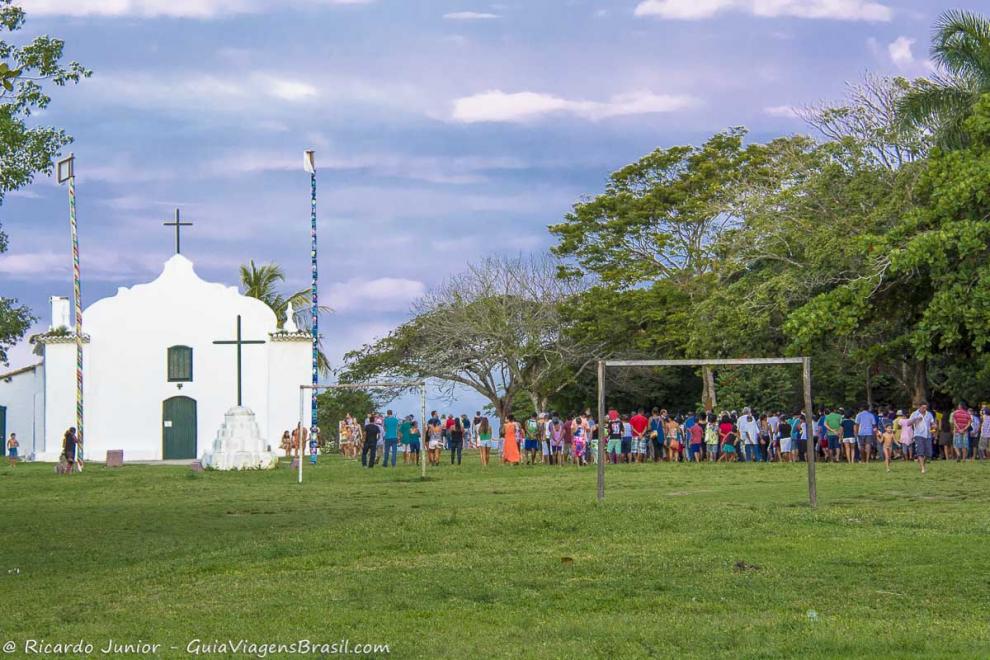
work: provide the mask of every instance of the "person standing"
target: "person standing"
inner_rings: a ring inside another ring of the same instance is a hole
[[[526,457],[526,465],[535,465],[537,461],[537,456],[540,450],[540,442],[539,438],[540,434],[540,422],[535,411],[526,422],[525,429],[524,449]]]
[[[401,422],[398,429],[398,444],[403,455],[403,463],[408,465],[411,455],[408,445],[410,438],[410,431],[413,420],[413,416],[408,414]]]
[[[451,465],[455,465],[455,456],[457,465],[461,465],[463,444],[465,431],[461,418],[454,417],[454,422],[450,429],[450,441]]]
[[[63,439],[63,453],[67,466],[66,474],[72,474],[75,464],[77,448],[79,443],[75,427],[70,427],[65,433]]]
[[[878,433],[876,418],[868,406],[863,405],[855,418],[855,433],[861,457],[864,463],[869,463],[872,454],[877,441]]]
[[[855,451],[857,446],[856,429],[856,424],[849,409],[843,413],[843,417],[840,426],[842,431],[841,436],[842,447],[846,458],[846,462],[850,464],[855,463]]]
[[[399,421],[390,408],[382,420],[383,440],[383,467],[388,467],[390,454],[393,468],[396,465],[398,442]]]
[[[969,444],[969,433],[972,421],[972,417],[966,407],[965,403],[960,401],[957,407],[951,416],[952,432],[952,446],[955,451],[956,461],[959,462],[968,458]]]
[[[420,460],[421,442],[421,434],[417,420],[410,420],[406,438],[404,441],[406,444],[406,455],[414,465],[418,464]]]
[[[696,421],[688,430],[690,440],[689,443],[688,460],[693,462],[700,463],[702,458],[705,429],[705,425],[699,421],[700,415]]]
[[[895,417],[891,425],[897,437],[898,444],[900,445],[901,456],[904,461],[912,460],[913,456],[914,434],[913,429],[905,413],[901,410],[897,410]]]
[[[482,416],[481,411],[476,411],[475,415],[472,421],[471,431],[476,447],[482,447],[480,435],[480,427]],[[489,430],[490,432],[490,425]]]
[[[714,412],[707,413],[707,423],[705,427],[705,439],[707,459],[710,462],[715,462],[718,458],[719,437],[718,428],[718,419]]]
[[[18,449],[19,445],[15,433],[11,433],[6,444],[9,466],[14,467],[18,458]]]
[[[883,456],[885,467],[887,472],[890,472],[890,468],[895,431],[893,425],[887,425],[884,429],[881,436]]]
[[[652,456],[654,463],[658,462],[663,459],[664,436],[664,420],[659,410],[655,406],[648,421],[650,446]]]
[[[640,407],[636,412],[629,420],[632,428],[633,436],[633,442],[636,460],[643,463],[646,459],[646,450],[648,446],[648,441],[646,433],[649,426],[649,421],[644,414],[644,410]]]
[[[513,415],[508,415],[503,425],[504,430],[503,463],[507,463],[517,465],[520,463],[520,454],[517,436],[517,425]]]
[[[718,427],[720,443],[720,455],[717,462],[734,462],[736,459],[736,450],[734,445],[735,435],[735,426],[732,422],[731,417],[724,412]]]
[[[492,439],[492,431],[487,417],[479,418],[478,423],[474,426],[475,432],[478,438],[481,464],[486,467],[489,465],[491,449],[496,446]]]
[[[604,431],[607,438],[606,453],[606,459],[613,464],[617,464],[621,453],[621,446],[623,431],[623,425],[616,410],[612,409],[608,411],[608,422],[604,427]]]
[[[985,461],[990,450],[990,408],[984,407],[981,409],[980,424],[980,436],[978,446],[978,458]]]
[[[560,456],[560,460],[565,463],[569,461],[572,447],[574,432],[572,417],[568,415],[561,420],[562,452]]]
[[[825,436],[827,443],[827,451],[831,461],[838,463],[840,459],[841,443],[840,443],[842,415],[838,411],[824,410],[823,423],[825,430]]]
[[[932,436],[936,428],[936,422],[928,407],[927,402],[922,402],[912,414],[908,421],[913,431],[915,456],[920,466],[922,475],[926,473],[925,461],[932,457]]]
[[[377,460],[377,454],[378,442],[381,435],[381,427],[375,423],[375,414],[371,413],[364,427],[364,439],[361,456],[362,466],[370,469],[373,468]]]
[[[428,445],[427,446],[429,463],[433,466],[439,466],[440,454],[443,443],[443,428],[440,420],[435,411],[428,423],[427,434]]]
[[[576,416],[573,421],[573,459],[576,466],[583,466],[585,462],[587,443],[588,427],[585,421],[581,416]]]
[[[745,407],[737,423],[740,440],[744,446],[745,458],[747,462],[762,460],[759,443],[759,426],[749,407]]]

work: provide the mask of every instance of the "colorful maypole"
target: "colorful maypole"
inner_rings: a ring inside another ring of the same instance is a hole
[[[311,299],[312,365],[311,417],[310,437],[314,439],[317,423],[318,402],[317,394],[319,363],[318,301],[318,281],[317,204],[315,155],[314,150],[306,150],[304,154],[304,166],[306,171],[310,173],[311,198],[311,268],[312,272]],[[300,447],[300,463],[301,463],[303,447]]]
[[[74,177],[74,154],[70,153],[68,157],[59,161],[57,165],[56,173],[58,184],[68,182],[70,234],[73,266],[73,285],[75,328],[76,360],[76,426],[79,445],[77,450],[79,459],[82,460],[82,443],[84,435],[83,366],[83,339],[80,264],[76,212],[76,207]]]

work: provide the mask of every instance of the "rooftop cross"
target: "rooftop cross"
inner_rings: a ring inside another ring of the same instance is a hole
[[[163,226],[175,226],[175,250],[176,254],[181,254],[180,245],[180,229],[184,226],[191,226],[194,224],[190,222],[182,222],[180,219],[180,210],[176,207],[175,214],[175,220],[172,222],[163,222]]]

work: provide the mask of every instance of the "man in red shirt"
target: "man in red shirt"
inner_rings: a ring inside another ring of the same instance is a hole
[[[969,442],[969,429],[972,419],[968,411],[964,402],[960,402],[951,417],[953,429],[953,445],[955,452],[957,462],[968,458]]]
[[[649,420],[645,417],[643,409],[639,409],[630,419],[629,422],[633,432],[633,460],[640,462],[644,461],[647,453],[640,448],[645,448],[646,444],[645,434],[649,424]]]

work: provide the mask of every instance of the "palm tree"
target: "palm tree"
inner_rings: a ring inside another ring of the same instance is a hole
[[[310,289],[304,289],[286,296],[279,292],[277,285],[285,280],[284,272],[278,264],[270,263],[257,266],[252,259],[249,264],[240,266],[240,280],[246,296],[256,298],[270,307],[276,316],[277,330],[283,330],[291,308],[294,316],[294,322],[301,328],[308,331],[311,326],[311,316],[309,312],[311,304]],[[322,338],[319,342],[318,363],[320,372],[326,375],[330,373],[330,366],[322,347]],[[332,311],[328,307],[320,306],[319,311],[327,313]]]
[[[976,13],[960,10],[951,10],[943,13],[936,22],[932,38],[931,57],[943,72],[928,80],[917,81],[913,89],[900,100],[898,108],[903,126],[915,129],[927,129],[934,132],[937,142],[945,148],[957,148],[966,144],[966,138],[963,124],[975,102],[984,94],[990,92],[990,20]]]

